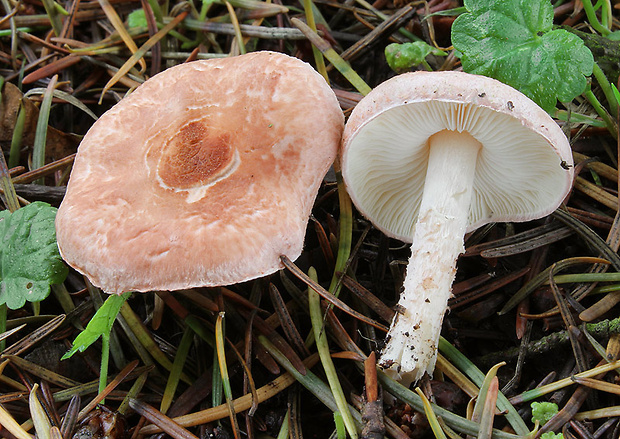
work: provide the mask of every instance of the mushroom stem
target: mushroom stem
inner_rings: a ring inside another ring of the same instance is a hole
[[[477,158],[481,147],[480,143],[466,132],[444,130],[429,138],[429,159],[423,195],[414,231],[413,241],[404,286],[381,359],[381,364],[389,373],[408,385],[422,377],[425,371],[432,373],[436,361],[437,347],[442,324],[456,271],[456,260],[464,249],[464,237],[467,226]]]

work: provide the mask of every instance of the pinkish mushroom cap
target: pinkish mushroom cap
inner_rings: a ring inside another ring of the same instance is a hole
[[[59,249],[65,261],[107,292],[169,290],[238,283],[273,273],[281,268],[280,254],[295,260],[301,253],[308,218],[322,179],[335,158],[343,127],[343,116],[335,95],[321,76],[307,64],[295,58],[272,52],[257,52],[237,57],[188,63],[171,68],[151,78],[101,117],[91,128],[80,145],[64,200],[58,212],[56,224]]]

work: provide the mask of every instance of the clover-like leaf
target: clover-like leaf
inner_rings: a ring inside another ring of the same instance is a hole
[[[499,2],[492,0],[465,0],[464,5],[468,12],[459,16],[452,25],[452,44],[460,54],[463,68],[466,72],[493,77],[521,91],[547,111],[552,112],[558,100],[564,102],[570,101],[585,91],[587,84],[586,77],[592,74],[594,60],[591,52],[579,37],[561,29],[553,30],[553,8],[549,0],[507,0]]]
[[[0,304],[5,304],[12,309],[17,309],[23,306],[26,301],[34,302],[44,300],[49,294],[51,285],[63,282],[67,275],[68,269],[61,258],[57,246],[54,222],[57,209],[43,202],[34,202],[11,213],[7,211],[0,211]]]

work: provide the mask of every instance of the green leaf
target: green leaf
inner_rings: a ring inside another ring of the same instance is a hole
[[[83,352],[100,337],[109,337],[109,335],[116,317],[125,301],[130,297],[131,292],[127,292],[120,295],[110,295],[91,319],[86,328],[78,335],[74,341],[71,349],[63,355],[62,360],[69,358],[78,351]]]
[[[554,403],[548,402],[531,402],[532,416],[532,423],[537,421],[542,425],[546,424],[554,415],[558,413],[558,405]]]
[[[488,76],[499,80],[521,91],[547,111],[552,112],[558,100],[568,102],[585,91],[587,84],[586,77],[592,74],[594,60],[591,52],[579,37],[561,29],[553,30],[553,5],[547,0],[508,0],[499,2],[492,0],[465,0],[464,5],[469,12],[459,16],[452,25],[452,44],[460,54],[463,68],[466,72]]]
[[[611,84],[612,90],[614,97],[620,106],[620,92],[617,87],[613,84]]]
[[[346,429],[344,421],[342,416],[340,412],[336,411],[337,412],[333,412],[333,415],[336,428],[337,435],[337,439],[346,439],[347,437]]]
[[[12,309],[22,308],[26,301],[37,302],[46,298],[50,292],[50,285],[62,283],[68,274],[68,269],[62,260],[58,250],[54,223],[57,209],[43,202],[34,202],[11,213],[5,210],[0,212],[0,305],[5,304]]]
[[[564,437],[562,433],[546,432],[541,435],[541,439],[564,439]]]
[[[386,60],[391,69],[398,73],[404,72],[416,66],[425,62],[425,58],[430,54],[438,56],[447,56],[445,52],[430,45],[422,41],[407,43],[393,43],[386,46],[385,51]]]
[[[147,27],[147,22],[144,9],[136,9],[129,14],[127,18],[127,23],[129,28]]]

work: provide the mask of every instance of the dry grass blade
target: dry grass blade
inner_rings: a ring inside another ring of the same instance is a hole
[[[184,290],[176,293],[190,300],[203,309],[212,311],[213,312],[218,312],[219,308],[217,304],[212,300],[207,297],[196,290]]]
[[[2,0],[2,4],[5,11],[7,15],[0,20],[4,23],[7,19],[9,23],[11,39],[10,54],[10,58],[12,66],[16,71],[19,68],[18,57],[17,55],[18,45],[16,16],[18,10],[17,6],[11,11],[11,5],[8,0]]]
[[[452,311],[453,310],[466,305],[472,302],[490,294],[495,291],[513,282],[527,274],[530,271],[529,266],[522,269],[497,279],[480,288],[461,294],[456,294],[448,300],[448,305]]]
[[[276,312],[280,321],[281,326],[289,341],[302,356],[306,357],[310,355],[310,353],[296,327],[292,320],[291,316],[276,286],[271,283],[269,287],[270,296]]]
[[[331,62],[342,75],[361,93],[365,95],[369,93],[371,89],[350,65],[338,55],[336,51],[323,39],[307,25],[302,21],[296,18],[291,19],[291,23],[299,29],[306,36],[313,46],[320,50],[324,57]]]
[[[302,40],[306,38],[303,33],[297,29],[293,28],[271,28],[264,26],[260,26],[245,24],[240,24],[239,27],[244,37],[268,39]],[[190,18],[186,18],[182,25],[188,29],[197,30],[219,34],[235,36],[235,28],[231,23],[203,22]],[[217,55],[210,55],[214,57]]]
[[[419,387],[416,387],[415,390],[422,402],[425,414],[428,422],[436,439],[447,439],[445,434],[432,407],[430,402],[426,396]]]
[[[219,406],[215,407],[198,412],[173,418],[175,422],[182,426],[187,427],[199,425],[222,419],[228,416],[228,407],[226,403]],[[257,389],[258,401],[261,403],[278,394],[297,381],[290,373],[285,373],[267,384]],[[253,395],[247,394],[234,400],[233,403],[234,410],[238,413],[245,411],[252,407],[253,403]],[[160,428],[153,426],[146,426],[140,430],[140,434],[146,435],[158,433],[162,431]],[[318,362],[319,358],[316,353],[304,361],[306,367],[311,367]]]
[[[25,76],[23,80],[23,84],[31,84],[35,82],[51,76],[63,71],[68,68],[80,62],[81,58],[74,54],[70,54],[62,58],[53,61]]]
[[[222,382],[226,400],[226,404],[228,408],[228,413],[232,426],[233,432],[235,439],[238,439],[239,435],[239,428],[233,402],[232,392],[228,370],[225,351],[225,346],[223,330],[223,321],[225,313],[220,311],[217,318],[215,328],[216,352]]]
[[[571,216],[569,213],[561,209],[557,209],[553,214],[558,219],[573,229],[584,239],[596,249],[604,258],[608,260],[617,271],[620,271],[620,257],[601,237],[580,221]]]
[[[479,388],[457,368],[444,357],[440,353],[437,356],[437,369],[448,377],[464,392],[471,398],[473,398],[477,396],[479,392]]]
[[[101,101],[108,90],[126,74],[130,71],[133,66],[157,43],[180,23],[185,19],[189,12],[185,11],[182,12],[158,32],[146,41],[118,71],[114,75],[103,88],[100,101]]]
[[[81,383],[61,375],[29,361],[18,356],[12,355],[3,355],[3,357],[8,359],[17,367],[51,384],[67,388],[81,385]]]
[[[147,358],[150,358],[149,355],[153,357],[158,363],[168,370],[171,370],[173,365],[171,361],[166,356],[155,342],[150,334],[138,316],[134,312],[130,306],[126,302],[121,306],[120,315],[125,320],[130,331],[138,340],[138,342],[146,352]],[[186,376],[182,376],[183,380],[189,383],[192,383]],[[148,360],[146,364],[150,364]]]
[[[0,405],[0,425],[18,439],[34,439],[34,437],[25,431],[15,419],[6,411],[2,405]]]
[[[0,398],[0,402],[8,402],[13,401],[20,398],[28,393],[28,388],[21,383],[6,376],[0,375],[0,382],[8,386],[12,389],[16,389],[16,392],[9,392],[2,394],[2,398]]]
[[[326,262],[329,267],[333,267],[335,264],[334,252],[331,246],[329,239],[325,230],[321,223],[312,216],[311,215],[310,220],[314,227],[315,234],[319,242],[320,247]]]
[[[135,54],[138,50],[138,48],[134,41],[129,34],[122,21],[113,7],[108,0],[98,0],[101,7],[116,31],[117,31],[123,41],[132,53]],[[146,64],[145,59],[141,58],[137,61],[140,65],[141,69],[140,73],[144,73],[146,69]]]
[[[130,399],[129,402],[130,407],[139,414],[144,417],[150,422],[158,426],[164,432],[176,439],[198,439],[198,437],[194,435],[173,420],[164,415],[153,407],[141,402],[141,401],[134,399]]]
[[[71,399],[68,406],[63,419],[62,422],[60,431],[63,438],[69,438],[77,422],[79,412],[79,408],[81,403],[81,397],[78,395],[74,395]]]
[[[339,55],[345,60],[350,61],[360,56],[385,35],[389,35],[393,33],[395,29],[403,22],[411,18],[415,11],[414,5],[409,4],[396,11],[387,19],[373,29],[373,30],[343,52]]]
[[[555,272],[555,263],[549,272],[549,280],[551,289],[555,300],[565,325],[568,330],[569,337],[574,356],[580,372],[587,369],[587,362],[584,350],[582,346],[574,333],[571,329],[574,328],[578,330],[576,323],[566,300],[563,296],[556,284],[553,277]]]
[[[72,154],[68,156],[53,162],[45,165],[37,169],[23,173],[13,178],[13,182],[16,184],[25,184],[30,183],[40,178],[50,175],[55,172],[59,170],[63,169],[71,165],[75,158],[76,154]]]
[[[304,363],[296,352],[286,341],[280,334],[275,331],[273,327],[264,320],[258,316],[254,316],[253,321],[255,327],[260,333],[269,338],[272,343],[277,346],[280,351],[284,353],[288,359],[294,366],[298,372],[305,374],[306,370]],[[249,313],[245,310],[238,310],[243,315],[248,317]]]
[[[80,109],[94,120],[96,120],[99,118],[88,107],[88,106],[71,94],[59,89],[54,89],[52,97],[54,101],[52,102],[59,102],[63,101],[72,105],[75,107]],[[39,88],[32,88],[23,96],[30,97],[39,93],[44,94],[47,89]]]
[[[496,249],[500,249],[504,247],[515,245],[532,240],[536,240],[540,237],[558,230],[562,228],[561,223],[556,222],[552,222],[540,226],[529,229],[519,233],[516,233],[508,237],[504,237],[485,242],[467,247],[465,253],[461,256],[473,256],[482,254],[484,252],[492,252]]]
[[[225,287],[221,287],[217,289],[224,297],[233,301],[238,304],[243,306],[248,309],[255,310],[255,309],[268,314],[268,312],[257,307],[256,305],[246,298]]]
[[[237,55],[246,53],[246,49],[244,44],[244,40],[241,32],[238,18],[232,5],[228,1],[224,0],[225,5],[228,11],[230,16],[231,22],[235,30],[235,39],[237,42],[237,50],[233,50],[233,54]]]
[[[590,378],[585,378],[574,376],[572,378],[575,383],[594,389],[613,394],[620,395],[620,385],[611,383],[604,381],[596,379]]]
[[[586,400],[590,392],[590,389],[583,387],[578,387],[568,400],[562,409],[547,422],[539,431],[539,435],[548,432],[556,431],[571,420],[579,410]]]
[[[475,422],[480,423],[483,416],[483,412],[490,409],[487,406],[488,394],[493,382],[497,380],[497,372],[499,368],[505,365],[505,361],[492,367],[487,373],[478,393],[474,406],[471,420]],[[493,406],[490,408],[494,414],[495,410],[498,392],[496,387],[493,399]],[[487,436],[488,432],[486,432]]]
[[[150,370],[146,370],[138,376],[134,383],[118,408],[118,413],[122,415],[126,415],[129,409],[129,400],[136,397],[142,390],[146,382],[149,375]]]
[[[58,427],[54,426],[50,429],[50,439],[63,439],[63,437]]]
[[[573,151],[573,155],[574,159],[577,164],[581,165],[581,161],[585,163],[585,167],[595,172],[599,175],[611,181],[618,181],[618,170],[602,162],[595,158],[591,158],[577,151]]]
[[[5,159],[4,154],[0,154],[0,187],[4,196],[3,200],[5,204],[8,208],[10,212],[14,212],[20,208],[20,203],[18,198],[10,176],[8,167]]]
[[[50,439],[50,435],[51,423],[47,414],[39,400],[38,393],[39,386],[36,383],[32,388],[29,397],[29,405],[31,417],[37,434],[37,438],[42,439]]]
[[[388,306],[382,301],[348,275],[345,275],[342,279],[342,284],[350,291],[362,300],[368,307],[374,311],[386,322],[391,322],[394,316],[394,310]]]
[[[612,209],[617,210],[618,208],[618,197],[614,196],[601,187],[596,185],[581,177],[577,177],[574,184],[574,188],[582,192],[590,197],[594,200]]]
[[[602,364],[588,370],[543,386],[524,392],[521,394],[510,398],[510,402],[515,405],[518,404],[536,399],[542,396],[570,385],[574,384],[574,377],[587,378],[591,378],[610,371],[616,369],[620,368],[620,359],[613,362]]]
[[[559,241],[574,234],[574,231],[567,227],[561,227],[539,236],[520,242],[482,251],[480,256],[487,258],[506,257],[531,251],[535,249],[540,248]]]
[[[128,377],[131,372],[136,368],[139,363],[138,360],[135,360],[130,363],[106,386],[102,392],[98,395],[81,410],[78,415],[78,420],[83,420],[90,412],[92,410],[124,380]]]
[[[19,355],[29,349],[34,345],[50,335],[63,323],[66,317],[63,313],[55,317],[51,320],[19,341],[4,350],[3,355]]]
[[[606,259],[586,257],[579,257],[575,258],[568,258],[553,264],[553,266],[546,269],[533,278],[511,297],[511,298],[497,314],[501,315],[505,314],[533,292],[540,286],[549,280],[550,273],[556,274],[561,270],[579,264],[596,264],[607,263]]]
[[[352,309],[341,300],[334,296],[317,283],[312,280],[289,259],[285,256],[281,256],[282,263],[290,272],[323,297],[323,298],[336,307],[359,320],[383,331],[386,332],[388,328]]]
[[[613,407],[608,407],[597,409],[581,412],[575,413],[574,419],[578,421],[584,421],[600,419],[611,418],[617,418],[620,414],[620,406],[611,406]]]
[[[597,319],[602,316],[610,310],[614,306],[620,302],[620,291],[616,291],[607,294],[601,299],[579,314],[579,319],[585,322],[590,322]]]
[[[480,431],[477,437],[479,439],[491,439],[497,399],[499,391],[499,383],[497,377],[493,377],[489,385],[485,396],[484,407],[481,413],[480,421]]]
[[[6,340],[9,337],[13,335],[18,332],[26,326],[26,324],[22,324],[12,329],[6,331],[0,334],[0,341]]]
[[[309,370],[303,375],[293,368],[292,364],[288,360],[270,341],[263,336],[259,336],[259,342],[264,345],[279,363],[290,373],[308,390],[333,412],[339,412],[339,405],[336,401],[335,396],[330,387],[320,378]],[[356,410],[349,406],[345,401],[355,424],[355,430],[361,430],[361,416]]]

